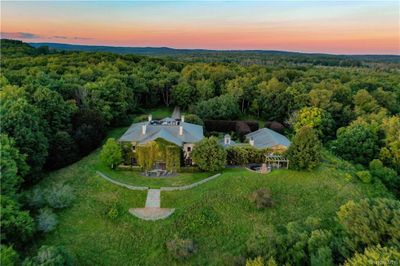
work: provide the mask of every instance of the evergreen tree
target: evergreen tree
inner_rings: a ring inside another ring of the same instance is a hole
[[[293,140],[287,151],[287,156],[290,161],[290,167],[294,169],[307,169],[309,170],[315,168],[319,163],[321,159],[321,154],[320,152],[321,148],[321,144],[314,130],[310,127],[305,126],[298,131],[295,135]]]

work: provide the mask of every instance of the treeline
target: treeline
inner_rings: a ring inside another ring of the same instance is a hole
[[[266,67],[258,65],[245,66],[234,63],[187,63],[165,59],[158,59],[132,55],[118,55],[107,53],[64,52],[56,53],[44,48],[33,48],[21,42],[1,40],[2,64],[0,101],[2,158],[1,162],[2,210],[9,210],[7,217],[2,214],[2,243],[19,249],[32,238],[35,230],[23,200],[22,188],[40,179],[43,170],[56,169],[76,161],[96,148],[103,139],[107,128],[131,123],[130,114],[142,112],[144,108],[177,105],[205,119],[233,120],[244,117],[267,121],[275,121],[285,125],[290,136],[305,125],[314,128],[322,142],[338,155],[365,168],[374,160],[375,171],[384,184],[394,191],[399,188],[400,156],[399,152],[400,142],[400,77],[398,69],[388,69],[299,66],[283,67],[279,65]]]

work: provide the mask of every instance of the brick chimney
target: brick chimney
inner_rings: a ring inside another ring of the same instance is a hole
[[[146,124],[144,125],[142,125],[142,135],[145,135],[146,134],[146,130],[147,126]]]

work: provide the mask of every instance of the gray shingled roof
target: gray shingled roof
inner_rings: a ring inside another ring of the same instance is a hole
[[[254,141],[254,147],[259,148],[269,148],[273,147],[277,145],[282,145],[287,147],[289,146],[291,142],[284,136],[270,129],[266,128],[262,128],[254,132],[252,132],[246,135],[247,140],[248,139],[252,138]]]
[[[139,123],[133,123],[130,127],[119,140],[120,141],[136,142],[140,144],[144,144],[148,142],[156,139],[161,138],[177,145],[181,147],[183,143],[194,143],[199,141],[204,138],[202,126],[184,122],[179,123],[183,126],[183,135],[179,135],[179,125],[152,125],[147,122],[141,122]],[[146,134],[142,135],[142,126],[146,124]],[[167,118],[162,121],[167,121],[171,118]]]

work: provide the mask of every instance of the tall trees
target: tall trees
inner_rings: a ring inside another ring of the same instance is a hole
[[[88,83],[85,87],[88,93],[87,100],[88,106],[100,112],[108,124],[116,124],[120,123],[124,119],[127,114],[129,110],[133,110],[135,106],[134,98],[131,90],[126,87],[125,83],[122,82],[120,78],[109,76],[93,83]]]
[[[330,114],[324,110],[320,108],[316,107],[304,107],[293,115],[291,119],[291,123],[296,133],[298,131],[303,127],[306,126],[310,127],[314,129],[320,138],[325,140],[333,135],[334,126],[334,122]]]
[[[332,142],[331,147],[333,151],[344,159],[352,162],[366,165],[373,159],[377,157],[379,150],[379,139],[376,130],[373,126],[366,123],[352,123],[350,126],[346,127],[339,128],[337,132],[337,139]]]
[[[339,224],[340,223],[348,235],[346,242],[353,251],[358,251],[367,246],[380,244],[381,245],[398,246],[400,238],[400,231],[398,228],[400,221],[400,215],[399,211],[400,207],[400,202],[392,199],[365,199],[358,202],[350,201],[341,207],[338,213]]]
[[[1,176],[0,174],[1,191],[1,195],[6,195],[11,197],[15,197],[18,188],[22,181],[22,177],[26,175],[29,169],[29,168],[25,161],[27,156],[22,154],[15,147],[15,142],[6,135],[0,134],[0,145],[1,153],[0,168]]]
[[[320,163],[321,157],[320,151],[321,149],[321,144],[315,131],[311,127],[305,126],[298,130],[298,131],[294,137],[292,142],[287,151],[287,156],[290,161],[290,167],[294,169],[307,169],[309,170],[314,168]]]
[[[266,81],[259,83],[257,87],[259,94],[257,97],[257,104],[259,107],[261,116],[269,120],[275,120],[282,121],[286,120],[288,107],[290,100],[290,94],[286,90],[286,85],[275,78],[271,78],[267,83]]]
[[[6,196],[0,196],[1,206],[0,218],[1,232],[1,241],[4,243],[19,245],[23,242],[27,241],[33,234],[35,230],[33,219],[29,216],[29,212],[21,210],[19,204],[15,201]]]
[[[34,172],[40,171],[46,160],[48,153],[48,142],[45,133],[45,126],[40,116],[40,113],[36,107],[28,103],[26,99],[22,98],[15,100],[1,100],[0,113],[2,120],[2,132],[6,133],[10,136],[12,136],[15,141],[16,145],[20,152],[27,155],[27,162],[31,167],[31,171]],[[5,99],[3,97],[6,92],[2,92],[1,99]]]
[[[196,114],[202,118],[217,119],[227,119],[225,120],[236,119],[239,115],[240,111],[236,100],[233,96],[227,95],[224,95],[217,97],[204,101],[199,102],[195,108]]]
[[[73,137],[82,156],[87,154],[97,147],[105,136],[106,130],[105,122],[100,112],[91,109],[83,108],[78,111],[74,116],[73,121],[73,125],[74,133]]]
[[[385,136],[384,141],[384,146],[381,148],[379,156],[386,164],[396,170],[400,174],[400,117],[399,115],[393,116],[389,118],[384,119],[382,127]]]

